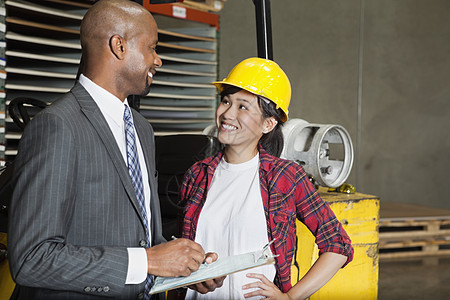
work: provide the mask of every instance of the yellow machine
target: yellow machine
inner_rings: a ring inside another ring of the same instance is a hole
[[[0,299],[9,299],[14,289],[15,285],[10,275],[9,264],[7,259],[0,261]],[[7,237],[6,233],[0,232],[0,244],[6,245],[7,241]]]
[[[322,198],[329,203],[333,211],[351,238],[354,249],[354,257],[352,262],[342,269],[323,287],[309,298],[312,300],[323,299],[338,300],[342,299],[363,300],[377,299],[378,283],[378,247],[379,197],[359,193],[349,194],[329,192],[324,188],[320,188],[319,192]],[[306,226],[297,221],[297,246],[292,269],[292,285],[303,277],[318,257],[318,249],[313,236]]]

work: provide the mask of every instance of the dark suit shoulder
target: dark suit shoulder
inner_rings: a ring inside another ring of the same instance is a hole
[[[89,103],[91,103],[91,106],[96,106],[94,101],[87,92],[81,85],[77,83],[70,91],[64,94],[52,103],[49,107],[51,111],[64,111],[68,109],[70,110],[75,109],[81,109],[81,104],[80,99]]]
[[[153,128],[148,120],[140,113],[133,109],[132,108],[133,115],[133,119],[136,127],[137,126],[138,126],[150,131],[153,136],[154,132]]]

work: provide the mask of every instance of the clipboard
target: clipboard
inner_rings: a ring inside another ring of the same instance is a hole
[[[235,273],[241,271],[269,264],[275,264],[275,257],[270,249],[270,245],[273,241],[272,241],[260,250],[243,254],[221,258],[209,264],[203,263],[196,272],[192,272],[190,276],[182,277],[157,277],[149,293],[150,294],[160,293],[166,291],[186,286]]]

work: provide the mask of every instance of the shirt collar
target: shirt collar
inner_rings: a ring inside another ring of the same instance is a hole
[[[260,155],[260,168],[266,172],[269,172],[273,166],[273,163],[274,157],[269,154],[260,144],[258,144],[258,148]]]
[[[258,144],[258,148],[260,160],[260,169],[262,169],[266,173],[270,171],[273,166],[273,163],[274,157],[269,154],[260,144]],[[215,170],[220,161],[223,156],[223,150],[220,150],[217,155],[204,160],[201,163],[208,166],[208,169],[213,170]]]
[[[81,74],[79,78],[80,83],[86,90],[90,94],[94,101],[99,107],[101,111],[104,115],[108,115],[115,123],[120,126],[123,122],[124,108],[124,104],[128,105],[127,98],[123,102],[118,98],[109,92],[92,81],[83,74]]]

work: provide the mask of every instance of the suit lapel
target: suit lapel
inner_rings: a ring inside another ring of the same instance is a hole
[[[154,160],[155,154],[154,155],[155,147],[153,140],[153,136],[144,138],[145,133],[148,137],[148,130],[149,124],[145,123],[144,125],[140,120],[141,120],[140,116],[136,116],[137,112],[133,110],[133,118],[135,122],[134,124],[141,143],[141,146],[144,154],[144,158],[146,163],[148,175],[151,194],[150,204],[151,210],[151,220],[152,240],[153,238],[152,244],[157,244],[161,243],[160,237],[162,228],[161,227],[161,216],[159,203],[158,196],[158,190],[156,168]],[[149,122],[144,120],[143,122]]]
[[[103,115],[95,102],[86,90],[82,86],[82,85],[78,83],[72,88],[71,92],[74,94],[80,105],[82,113],[83,113],[92,125],[93,129],[97,132],[109,155],[117,171],[118,176],[122,182],[126,192],[127,193],[141,220],[142,224],[144,224],[140,211],[135,191],[128,172],[128,169],[124,161],[121,153],[113,135]]]
[[[143,152],[149,178],[154,178],[156,174],[151,174],[155,171],[154,163],[151,157],[154,157],[153,152],[154,151],[153,147],[148,138],[143,138],[143,135],[145,131],[143,125],[136,116],[138,113],[133,110],[132,109],[134,123],[139,140],[141,144],[142,150]],[[150,187],[153,188],[152,184]]]

